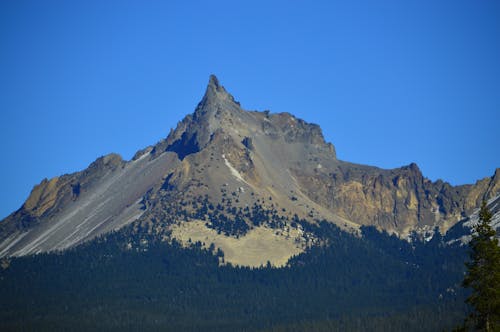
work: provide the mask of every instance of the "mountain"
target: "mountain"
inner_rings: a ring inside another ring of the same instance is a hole
[[[463,303],[468,293],[461,287],[471,228],[477,221],[477,207],[485,198],[494,215],[493,223],[498,229],[500,217],[499,171],[475,184],[454,187],[442,181],[432,182],[425,178],[415,164],[389,170],[337,160],[334,145],[325,141],[320,128],[286,113],[245,111],[212,75],[205,94],[192,115],[185,117],[165,139],[138,152],[129,162],[114,154],[100,157],[83,171],[44,180],[34,188],[23,206],[0,223],[0,331],[87,331],[91,330],[122,331],[432,331],[450,330],[460,324],[470,309]]]
[[[432,182],[424,177],[416,164],[388,170],[338,160],[333,145],[325,141],[320,126],[306,122],[288,113],[247,111],[228,93],[215,76],[211,76],[205,94],[192,115],[187,115],[165,139],[136,153],[132,160],[125,161],[115,153],[99,158],[83,171],[44,180],[34,188],[23,206],[0,223],[0,256],[20,256],[44,252],[65,250],[127,226],[164,241],[175,239],[185,245],[198,241],[214,245],[224,251],[226,261],[241,265],[258,266],[268,261],[277,266],[285,265],[289,258],[320,242],[314,235],[305,231],[301,221],[314,224],[324,220],[352,233],[359,233],[360,226],[372,226],[404,238],[413,232],[431,232],[437,227],[443,233],[473,213],[483,200],[493,199],[500,194],[500,169],[491,177],[483,179],[472,185],[453,186],[443,181]]]

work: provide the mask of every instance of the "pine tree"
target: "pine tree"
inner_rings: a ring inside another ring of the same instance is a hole
[[[465,301],[473,307],[473,311],[467,321],[473,324],[475,329],[486,331],[500,331],[500,248],[498,245],[498,239],[495,238],[496,232],[490,225],[492,215],[486,205],[484,200],[479,213],[479,223],[474,227],[475,234],[473,234],[470,244],[471,251],[470,255],[471,261],[466,263],[467,273],[462,285],[468,288],[472,288],[472,293]]]

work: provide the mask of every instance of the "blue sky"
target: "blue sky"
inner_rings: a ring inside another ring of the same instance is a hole
[[[274,112],[289,112],[307,121],[320,124],[327,140],[335,144],[339,159],[392,169],[416,161],[426,177],[434,180],[441,178],[453,184],[472,183],[493,173],[500,164],[499,142],[500,98],[500,6],[499,0],[313,1],[32,1],[0,1],[0,219],[20,207],[34,185],[43,179],[81,170],[98,157],[114,151],[129,160],[135,151],[159,141],[187,114],[192,112],[202,96],[210,74],[214,73],[245,109],[270,110]]]

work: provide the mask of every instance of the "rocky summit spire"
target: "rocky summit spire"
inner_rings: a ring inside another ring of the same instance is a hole
[[[223,94],[227,94],[227,92],[224,88],[224,87],[220,85],[219,81],[216,76],[212,74],[209,78],[209,82],[205,93],[205,97],[208,99],[217,98],[219,94],[220,95]]]
[[[240,109],[239,104],[235,101],[233,96],[228,93],[225,89],[219,82],[216,76],[212,74],[209,79],[205,94],[203,98],[197,108],[196,112],[205,114],[210,111],[216,109],[224,109],[229,110]]]
[[[211,74],[209,78],[209,83],[208,87],[211,87],[217,89],[221,87],[217,78],[214,74]]]
[[[210,75],[209,81],[204,95],[197,107],[193,115],[188,116],[178,124],[177,128],[170,134],[166,141],[167,145],[167,151],[175,151],[181,159],[190,154],[197,152],[205,147],[216,130],[228,124],[224,119],[239,117],[244,112],[240,107],[239,103],[234,100],[233,96],[229,94],[221,84],[215,75]]]

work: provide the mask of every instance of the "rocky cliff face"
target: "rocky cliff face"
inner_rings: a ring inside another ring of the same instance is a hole
[[[382,170],[344,163],[337,169],[332,172],[318,171],[306,175],[300,170],[296,170],[296,177],[301,179],[302,187],[309,188],[308,195],[319,203],[345,218],[363,225],[374,225],[381,229],[393,231],[401,235],[406,234],[413,230],[439,228],[443,233],[457,222],[469,215],[480,204],[483,199],[487,200],[498,195],[500,182],[498,169],[494,176],[479,181],[474,185],[467,185],[454,187],[442,181],[432,182],[424,177],[416,164],[392,170]]]
[[[496,197],[500,191],[500,170],[473,185],[454,187],[442,181],[432,182],[425,178],[415,163],[391,171],[337,160],[334,145],[326,142],[318,125],[310,124],[287,113],[274,114],[269,112],[245,111],[212,75],[204,96],[193,114],[186,116],[168,136],[154,146],[140,151],[128,163],[115,154],[99,158],[84,171],[44,181],[35,187],[23,206],[0,224],[0,255],[20,255],[68,248],[110,231],[132,224],[138,232],[142,231],[166,240],[180,235],[175,233],[181,223],[197,221],[196,233],[204,226],[226,236],[241,237],[254,228],[268,227],[290,231],[291,222],[301,219],[313,223],[319,220],[327,220],[354,231],[361,225],[371,225],[404,236],[411,231],[440,228],[443,232],[471,213],[485,199]],[[296,242],[301,244],[312,242],[304,236]],[[183,234],[190,231],[188,227],[182,227]]]

